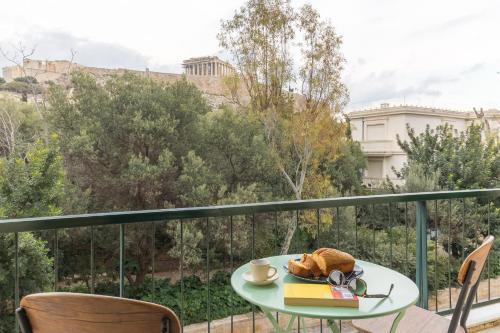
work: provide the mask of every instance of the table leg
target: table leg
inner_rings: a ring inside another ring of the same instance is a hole
[[[301,331],[305,333],[307,333],[307,329],[305,321],[303,316],[300,316],[299,319],[301,323]]]
[[[390,333],[396,333],[397,327],[404,316],[406,309],[400,311],[397,316],[394,320],[391,327]]]
[[[327,324],[330,329],[333,333],[339,333],[341,332],[339,327],[333,319],[328,319],[327,322]]]
[[[297,317],[296,315],[291,315],[291,317],[288,323],[287,324],[285,329],[281,328],[278,321],[277,321],[270,310],[266,308],[261,308],[263,312],[271,323],[274,329],[277,333],[287,333],[292,332],[294,322]]]

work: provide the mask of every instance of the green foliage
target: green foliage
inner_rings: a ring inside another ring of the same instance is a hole
[[[405,188],[406,192],[429,192],[434,191],[438,189],[438,176],[436,171],[429,170],[422,165],[417,163],[412,163],[408,165],[406,172],[406,176],[404,188]]]
[[[11,81],[0,86],[1,90],[22,94],[33,94],[31,93],[40,94],[42,91],[42,87],[35,83],[31,83],[20,81]]]
[[[402,189],[408,191],[455,190],[498,187],[500,177],[500,147],[498,142],[495,138],[482,135],[482,126],[472,124],[463,132],[459,133],[447,124],[438,127],[434,130],[428,126],[424,132],[418,135],[407,125],[409,141],[402,141],[398,136],[398,144],[408,156],[408,164],[395,174],[406,181],[406,185]],[[496,209],[490,210],[490,201],[471,199],[450,201],[449,206],[443,206],[435,212],[428,208],[429,218],[428,222],[430,228],[438,228],[439,234],[437,241],[450,247],[446,249],[453,259],[462,258],[472,251],[487,234],[497,235],[500,228],[500,212]],[[491,269],[495,275],[500,271],[498,261],[494,259]],[[492,253],[492,258],[497,258],[500,247],[496,244]],[[397,191],[402,190],[398,187],[393,188]],[[452,214],[449,218],[448,211]]]
[[[208,284],[195,275],[184,277],[184,278],[173,283],[168,279],[161,279],[155,278],[153,283],[153,279],[149,276],[145,279],[143,283],[135,287],[131,286],[127,286],[126,291],[126,297],[152,302],[166,306],[174,310],[177,314],[183,318],[183,325],[187,325],[207,321],[207,294]],[[251,305],[235,293],[230,284],[230,274],[227,272],[219,271],[212,276],[210,280],[210,294],[211,320],[214,320],[251,311]],[[119,288],[118,283],[107,281],[96,284],[96,293],[107,295],[117,295]],[[87,286],[75,284],[69,287],[65,287],[61,290],[72,292],[88,292]],[[181,298],[181,288],[183,288],[183,298]]]
[[[52,125],[60,133],[62,150],[68,163],[69,175],[82,190],[91,189],[92,199],[90,209],[94,211],[122,209],[140,209],[165,207],[177,203],[173,181],[178,171],[176,160],[186,152],[186,142],[192,133],[190,122],[208,110],[198,91],[185,81],[180,81],[168,86],[131,74],[111,78],[101,87],[93,78],[85,74],[77,73],[72,78],[74,89],[71,95],[55,85],[50,92],[50,102],[52,106]]]
[[[0,157],[7,157],[13,154],[18,156],[22,156],[31,144],[32,145],[37,139],[41,138],[41,131],[42,123],[39,115],[31,104],[22,103],[10,96],[0,97]]]
[[[402,141],[398,136],[398,143],[401,148],[408,156],[408,163],[421,165],[422,170],[430,174],[435,172],[438,177],[438,184],[441,189],[453,190],[479,188],[492,188],[498,184],[500,176],[500,154],[498,142],[492,138],[483,140],[481,125],[471,125],[464,132],[458,133],[448,124],[436,127],[435,131],[428,126],[423,133],[416,135],[414,130],[407,125],[409,141]],[[405,179],[409,170],[408,165],[396,173],[400,178]]]
[[[2,77],[0,77],[0,86],[6,83],[6,80]]]
[[[344,138],[344,124],[338,123],[336,116],[345,105],[348,99],[347,89],[341,81],[344,59],[340,51],[342,40],[330,22],[321,18],[320,13],[307,4],[296,10],[288,0],[249,0],[228,20],[223,20],[218,38],[221,46],[228,50],[237,60],[237,69],[250,100],[242,106],[240,112],[249,112],[262,123],[262,136],[282,180],[285,198],[301,199],[333,195],[329,174],[322,172],[321,164],[333,162],[339,153],[340,144]],[[296,228],[297,221],[291,220],[281,249],[282,253],[287,253]],[[338,185],[352,187],[346,181],[347,175],[338,175]],[[234,94],[238,81],[228,80],[229,90]],[[301,54],[298,64],[292,61],[293,53]],[[294,94],[289,90],[291,86],[299,87],[299,94]]]
[[[325,161],[326,168],[332,182],[336,189],[338,189],[342,196],[350,194],[352,195],[361,193],[362,189],[363,173],[366,168],[366,158],[362,151],[359,143],[349,139],[341,146],[339,156],[332,162]]]
[[[69,176],[80,192],[88,193],[89,211],[131,210],[180,206],[208,205],[226,202],[248,202],[273,197],[275,180],[272,161],[263,142],[261,124],[246,116],[227,109],[210,112],[200,92],[191,84],[183,80],[168,85],[131,74],[112,77],[103,85],[99,85],[94,78],[82,73],[74,73],[72,79],[73,90],[70,94],[58,86],[52,86],[49,92],[52,126],[59,133],[61,146]],[[141,226],[127,226],[127,238],[131,239],[127,250],[127,277],[131,283],[138,285],[143,281],[150,267],[151,235]],[[194,264],[201,258],[196,247],[202,241],[198,225],[186,229],[186,235],[192,241],[193,251],[188,251],[186,259]],[[111,253],[116,249],[116,238],[103,239],[98,241],[104,243]],[[168,228],[160,232],[168,240],[171,233],[178,234],[178,228]],[[97,265],[104,270],[112,271],[114,267],[109,263],[102,262]],[[176,257],[180,254],[177,247],[168,252]]]
[[[57,145],[57,137],[53,135],[47,147],[40,139],[31,147],[30,147],[24,156],[18,157],[4,158],[0,159],[0,216],[12,218],[57,215],[61,213],[59,205],[63,192],[64,178],[64,173],[62,168],[62,164]]]
[[[18,77],[14,78],[14,81],[19,82],[21,82],[29,84],[37,84],[38,82],[36,78],[32,76],[24,76],[22,77]]]
[[[48,291],[52,284],[52,259],[49,259],[45,242],[39,239],[30,233],[19,233],[19,288],[21,297],[30,293]],[[13,317],[7,315],[14,313],[14,305],[12,301],[14,298],[15,283],[14,279],[15,273],[15,234],[0,234],[0,333],[12,332],[14,325]]]

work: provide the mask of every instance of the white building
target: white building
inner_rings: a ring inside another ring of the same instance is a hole
[[[396,134],[403,140],[408,140],[406,125],[408,124],[415,130],[417,134],[422,133],[428,125],[432,128],[448,123],[460,132],[464,130],[472,123],[481,121],[474,111],[466,112],[415,106],[390,106],[385,102],[380,108],[350,112],[348,116],[351,122],[353,139],[360,142],[364,153],[367,157],[368,163],[365,175],[365,183],[376,187],[387,176],[392,180],[398,182],[391,167],[399,170],[406,161],[406,156],[397,143]],[[484,112],[484,119],[489,124],[491,132],[498,134],[500,126],[500,110],[489,110]]]

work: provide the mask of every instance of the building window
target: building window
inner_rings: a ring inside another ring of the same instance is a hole
[[[385,124],[367,124],[366,127],[366,139],[364,140],[385,140]]]
[[[383,178],[383,159],[375,158],[368,158],[367,165],[367,172],[366,177],[369,178],[374,178],[379,179]]]

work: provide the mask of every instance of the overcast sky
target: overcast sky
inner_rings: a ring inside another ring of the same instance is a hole
[[[473,107],[500,108],[500,1],[440,0],[354,0],[350,1],[318,0],[309,2],[331,21],[344,41],[343,50],[347,63],[344,79],[350,91],[351,99],[348,110],[377,106],[381,103],[422,105],[467,110]],[[38,47],[34,59],[69,59],[71,49],[77,50],[75,61],[83,65],[140,69],[149,68],[162,71],[179,71],[182,60],[189,57],[217,54],[221,51],[216,38],[221,19],[230,17],[243,0],[217,0],[211,1],[179,0],[84,0],[59,1],[55,0],[1,0],[0,23],[0,43],[7,51],[11,42]],[[297,0],[291,3],[298,6],[305,2]],[[6,66],[5,60],[0,59],[0,66]]]

